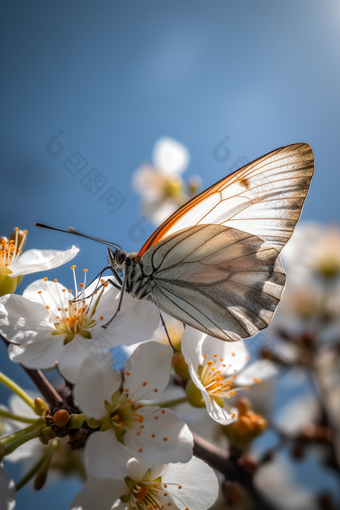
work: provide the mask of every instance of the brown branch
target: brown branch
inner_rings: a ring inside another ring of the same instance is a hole
[[[227,453],[212,445],[207,441],[194,433],[194,455],[205,461],[213,468],[217,470],[225,476],[229,480],[239,482],[244,488],[252,499],[256,509],[259,510],[275,510],[273,506],[269,503],[256,487],[253,481],[253,476],[245,471],[242,466],[237,463],[236,459],[232,459]]]
[[[42,395],[52,408],[57,407],[63,404],[63,399],[50,382],[46,378],[40,370],[35,370],[27,368],[22,365],[22,367],[39,390]],[[0,334],[0,336],[8,348],[10,343],[4,336]]]

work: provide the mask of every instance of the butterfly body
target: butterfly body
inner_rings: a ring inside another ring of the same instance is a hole
[[[123,252],[111,253],[112,262],[124,273],[123,291],[135,298],[150,300],[160,309],[184,323],[222,340],[235,341],[251,336],[269,325],[282,294],[285,283],[285,273],[280,261],[279,253],[289,239],[300,216],[314,170],[313,154],[309,145],[300,143],[280,148],[256,160],[218,182],[184,205],[164,222],[147,241],[138,254],[127,255]]]

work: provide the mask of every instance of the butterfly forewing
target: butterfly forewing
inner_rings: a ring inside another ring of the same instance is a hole
[[[236,228],[257,236],[280,251],[289,239],[300,216],[305,198],[308,192],[314,169],[314,160],[312,151],[309,145],[301,143],[277,149],[256,160],[218,182],[183,206],[165,221],[148,240],[139,252],[137,259],[141,257],[144,253],[162,239],[183,229],[202,224],[217,224]]]
[[[220,225],[209,224],[192,227],[168,236],[147,251],[142,257],[140,262],[146,275],[152,275],[153,285],[153,299],[160,309],[180,320],[214,337],[229,341],[234,341],[254,335],[269,324],[281,296],[285,281],[285,274],[280,262],[278,251],[258,237],[244,231]]]

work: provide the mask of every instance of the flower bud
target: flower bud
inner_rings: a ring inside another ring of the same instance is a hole
[[[47,409],[47,405],[46,404],[41,398],[37,397],[34,400],[35,408],[35,412],[40,416],[41,416],[45,413]]]
[[[82,414],[71,414],[70,417],[69,424],[71,428],[76,429],[77,429],[82,426],[82,425],[84,421],[84,415]]]
[[[44,486],[46,482],[47,478],[47,474],[48,474],[47,470],[43,470],[43,471],[38,472],[34,482],[34,487],[36,491],[37,491],[41,490]]]
[[[56,437],[56,433],[53,429],[53,428],[49,426],[41,429],[42,438],[48,441],[53,439]]]
[[[189,403],[193,406],[196,407],[205,407],[205,403],[201,392],[192,381],[190,378],[186,386],[186,391]]]
[[[55,425],[59,428],[61,428],[65,426],[68,422],[70,417],[68,413],[65,409],[60,409],[54,414],[53,418]]]
[[[227,426],[223,427],[223,431],[230,441],[231,445],[241,450],[247,448],[251,441],[263,432],[267,426],[266,420],[261,416],[254,413],[251,409],[251,404],[248,399],[244,398],[238,402],[236,406],[239,412],[239,417],[234,422]]]
[[[175,373],[180,377],[185,380],[189,380],[190,379],[189,368],[186,362],[185,361],[183,354],[180,352],[176,352],[178,353],[175,353],[172,359],[172,367]]]
[[[41,443],[41,444],[46,445],[48,445],[49,441],[50,440],[43,438],[45,437],[39,437],[39,439]]]

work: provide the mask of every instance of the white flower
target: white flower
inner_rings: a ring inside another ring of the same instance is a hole
[[[311,222],[298,224],[291,239],[282,252],[283,261],[288,274],[287,283],[280,305],[267,332],[276,336],[280,337],[282,332],[298,337],[307,332],[316,338],[317,343],[338,341],[340,329],[340,228],[335,226],[327,226]]]
[[[157,225],[161,223],[189,198],[184,191],[184,183],[180,175],[187,167],[189,163],[190,157],[188,150],[184,145],[170,138],[163,137],[156,142],[153,152],[153,165],[143,165],[134,173],[132,184],[134,189],[142,196],[144,213]]]
[[[114,508],[118,510],[146,510],[150,509],[191,510],[205,510],[210,509],[217,497],[219,485],[214,471],[204,462],[193,456],[187,464],[166,464],[150,465],[140,462],[133,458],[128,461],[127,466],[128,479],[116,481],[106,479],[100,480],[90,477],[72,503],[69,510],[110,510]]]
[[[222,341],[206,335],[190,327],[186,327],[182,340],[181,349],[189,368],[192,381],[201,392],[209,415],[215,420],[224,425],[230,424],[237,416],[237,409],[222,408],[223,399],[228,399],[246,386],[251,385],[276,374],[275,366],[266,360],[256,361],[244,369],[245,366],[250,359],[249,353],[243,341],[232,343]]]
[[[78,286],[82,289],[79,297],[75,279],[75,295],[56,281],[48,283],[47,278],[30,284],[21,296],[12,294],[0,298],[0,331],[13,345],[8,348],[11,360],[30,368],[46,369],[52,367],[57,361],[60,372],[68,380],[75,383],[81,363],[88,357],[94,356],[105,365],[113,363],[108,349],[121,344],[130,344],[149,339],[159,324],[159,317],[156,307],[150,302],[136,300],[125,294],[121,311],[107,329],[100,327],[111,318],[118,306],[119,292],[107,283],[93,296],[88,298],[96,288],[96,281],[86,288],[86,281]],[[77,301],[73,301],[74,295],[81,298]]]
[[[0,240],[0,296],[5,294],[14,292],[17,285],[20,283],[21,279],[15,280],[18,277],[42,271],[46,271],[60,266],[68,262],[74,258],[79,250],[74,246],[70,249],[65,251],[53,250],[42,250],[32,249],[27,251],[21,255],[23,246],[25,245],[27,231],[20,231],[15,227],[15,235],[13,239],[9,240],[3,236]]]
[[[111,477],[118,479],[126,474],[126,462],[131,455],[141,460],[154,463],[169,461],[174,462],[188,462],[192,455],[193,439],[187,426],[173,411],[155,406],[143,406],[139,403],[154,399],[155,395],[163,391],[169,380],[172,355],[172,348],[155,342],[147,342],[139,345],[128,359],[125,367],[124,378],[114,370],[101,370],[95,359],[87,359],[82,366],[74,392],[76,400],[89,419],[94,418],[101,426],[100,430],[91,434],[86,444],[85,453],[90,474],[99,478]]]
[[[15,506],[16,493],[14,481],[9,477],[4,468],[2,464],[0,464],[0,510],[12,510]]]

